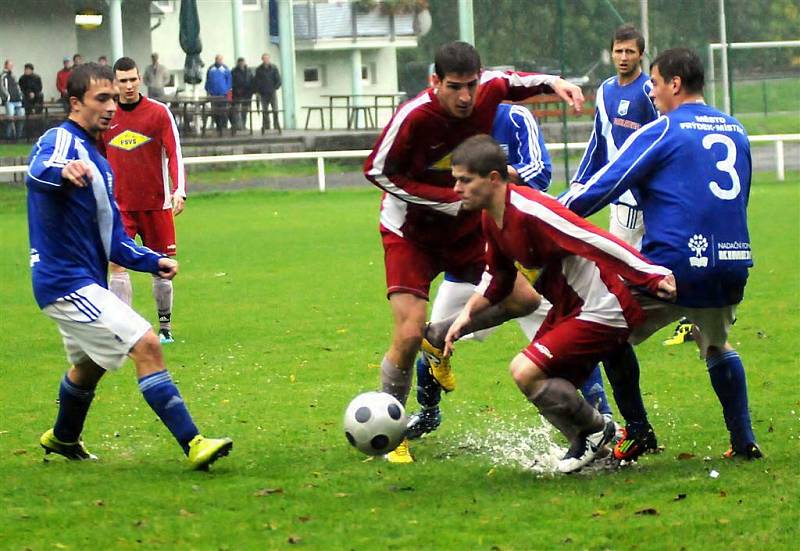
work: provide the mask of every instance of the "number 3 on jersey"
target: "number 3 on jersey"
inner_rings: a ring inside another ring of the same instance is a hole
[[[737,153],[735,145],[732,139],[726,135],[718,134],[708,134],[702,139],[702,144],[705,149],[711,150],[713,145],[718,144],[723,144],[727,149],[725,158],[716,163],[716,168],[721,171],[727,173],[730,177],[732,185],[729,189],[724,189],[715,181],[709,182],[709,187],[712,193],[717,197],[723,200],[733,200],[739,195],[741,188],[739,176],[734,167]]]

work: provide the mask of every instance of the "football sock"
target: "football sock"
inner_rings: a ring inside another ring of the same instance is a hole
[[[431,409],[437,407],[441,400],[441,387],[431,374],[429,364],[423,355],[419,355],[416,361],[417,385],[417,401],[423,409]]]
[[[600,430],[604,425],[604,421],[600,413],[583,398],[577,394],[577,390],[571,382],[561,378],[548,378],[527,398],[537,407],[537,410],[572,443],[580,436]]]
[[[78,441],[82,432],[86,417],[94,396],[94,388],[81,387],[70,381],[66,373],[61,382],[59,390],[59,409],[54,428],[54,435],[60,442],[71,443]]]
[[[405,370],[401,370],[393,363],[384,357],[381,364],[381,377],[382,391],[392,395],[405,406],[410,389],[413,372],[411,369]]]
[[[600,369],[598,364],[594,369],[589,377],[583,384],[580,389],[583,397],[603,415],[610,415],[612,411],[607,398]]]
[[[138,381],[140,390],[148,404],[164,423],[187,454],[189,450],[189,443],[199,432],[192,419],[178,390],[167,371],[163,370],[143,377]]]
[[[714,389],[722,406],[725,422],[731,436],[731,442],[735,450],[741,450],[748,444],[755,442],[748,406],[748,398],[745,371],[738,353],[733,350],[707,359],[708,372]]]
[[[631,432],[636,432],[646,429],[649,425],[646,411],[643,401],[639,384],[640,372],[638,361],[632,346],[626,343],[606,358],[603,362],[608,380],[611,385],[617,407]]]
[[[495,304],[473,315],[471,321],[462,329],[462,335],[466,335],[484,329],[500,325],[506,321],[519,317],[519,312],[510,312],[503,304]],[[444,340],[449,329],[459,314],[454,314],[453,316],[437,322],[432,322],[426,326],[425,336],[432,345],[441,349],[444,345]]]
[[[154,275],[152,291],[155,299],[158,312],[160,328],[163,329],[171,330],[171,316],[173,300],[173,288],[172,281],[155,276]]]
[[[110,276],[109,289],[112,293],[129,306],[132,304],[132,286],[129,273],[126,271],[118,272],[112,271]]]

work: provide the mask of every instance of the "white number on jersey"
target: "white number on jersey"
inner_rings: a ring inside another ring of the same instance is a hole
[[[716,163],[716,168],[721,171],[727,173],[730,177],[732,184],[729,189],[724,189],[715,181],[709,182],[709,187],[712,193],[717,197],[723,200],[733,200],[739,195],[741,188],[740,180],[738,174],[735,170],[736,152],[735,144],[731,138],[722,134],[709,134],[703,137],[702,144],[704,148],[710,150],[714,144],[722,144],[727,148],[726,157]]]

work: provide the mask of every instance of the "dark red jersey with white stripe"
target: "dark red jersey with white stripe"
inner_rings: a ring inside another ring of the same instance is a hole
[[[381,206],[381,228],[419,243],[435,247],[446,246],[471,233],[479,231],[480,217],[478,213],[460,211],[460,198],[453,190],[454,181],[451,174],[451,152],[467,138],[477,134],[490,134],[497,106],[504,100],[516,101],[541,93],[553,93],[547,84],[554,76],[494,71],[484,71],[481,76],[473,111],[469,117],[462,119],[452,117],[440,106],[433,89],[429,89],[400,106],[380,136],[364,166],[365,176],[374,184],[384,190]]]
[[[508,185],[502,228],[485,211],[481,220],[487,243],[487,269],[477,291],[496,304],[511,292],[518,270],[554,305],[549,316],[556,318],[571,317],[618,328],[633,327],[644,321],[644,314],[626,284],[645,287],[654,294],[661,279],[672,272],[667,269],[651,263],[636,250],[619,239],[576,215],[553,198],[536,190],[523,186]]]
[[[106,156],[112,168],[115,179],[114,195],[121,211],[163,210],[171,207],[171,195],[176,192],[185,197],[185,175],[178,131],[174,118],[165,104],[141,95],[141,101],[128,111],[119,105],[107,130],[103,134],[103,143]]]

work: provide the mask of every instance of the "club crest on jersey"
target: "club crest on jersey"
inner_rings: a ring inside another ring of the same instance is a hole
[[[630,100],[621,100],[618,107],[618,115],[623,116],[627,115],[629,108],[630,104]]]
[[[688,247],[694,254],[694,256],[689,258],[690,267],[706,267],[708,264],[708,257],[702,255],[708,247],[707,239],[701,234],[694,234],[688,242]]]
[[[152,138],[130,130],[127,130],[119,134],[109,141],[109,145],[126,151],[130,151],[139,147],[149,142]]]

